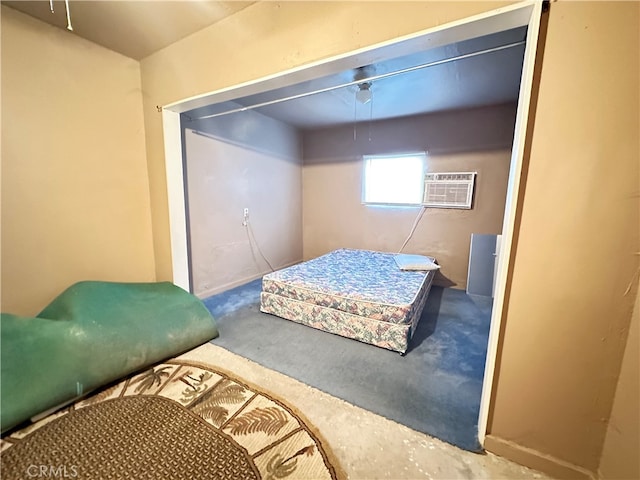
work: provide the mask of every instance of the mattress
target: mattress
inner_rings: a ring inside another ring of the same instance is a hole
[[[340,249],[314,259],[263,276],[261,299],[261,311],[327,331],[404,353],[422,312],[435,272],[409,271],[400,270],[394,260],[394,254],[364,250]]]

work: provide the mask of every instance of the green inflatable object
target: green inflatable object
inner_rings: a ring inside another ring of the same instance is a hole
[[[216,324],[210,313],[200,300],[170,282],[154,283],[117,283],[88,281],[75,284],[66,290],[38,315],[30,318],[7,314],[0,314],[1,357],[0,371],[1,429],[3,433],[24,421],[50,409],[69,402],[101,386],[112,382],[128,374],[188,350],[218,336]]]

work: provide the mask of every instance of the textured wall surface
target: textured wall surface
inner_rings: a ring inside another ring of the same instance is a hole
[[[551,3],[543,62],[539,77],[539,96],[535,118],[517,248],[506,307],[502,347],[490,431],[492,435],[592,473],[597,470],[618,377],[637,288],[633,284],[639,261],[639,137],[639,2],[565,2]]]
[[[146,281],[155,280],[148,179],[146,162],[139,63],[3,6],[2,17],[2,311],[24,314],[35,314],[71,283],[82,280]]]
[[[640,403],[640,355],[640,290],[637,295],[619,378],[612,410],[608,423],[608,427],[599,468],[600,477],[604,479],[640,478],[640,460],[636,454],[640,449],[640,411],[638,407]]]

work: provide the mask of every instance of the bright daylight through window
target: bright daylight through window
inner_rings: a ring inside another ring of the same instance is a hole
[[[426,157],[425,153],[412,153],[414,154],[391,155],[364,155],[364,166],[362,199],[365,204],[413,205],[421,205],[423,197],[424,177]]]

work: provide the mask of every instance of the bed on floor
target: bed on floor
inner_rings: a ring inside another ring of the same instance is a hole
[[[396,261],[396,254],[364,250],[339,249],[314,259],[265,275],[262,280],[261,311],[325,331],[402,353],[406,352],[423,310],[435,275],[435,271],[402,270]],[[435,259],[427,256],[434,264]]]

